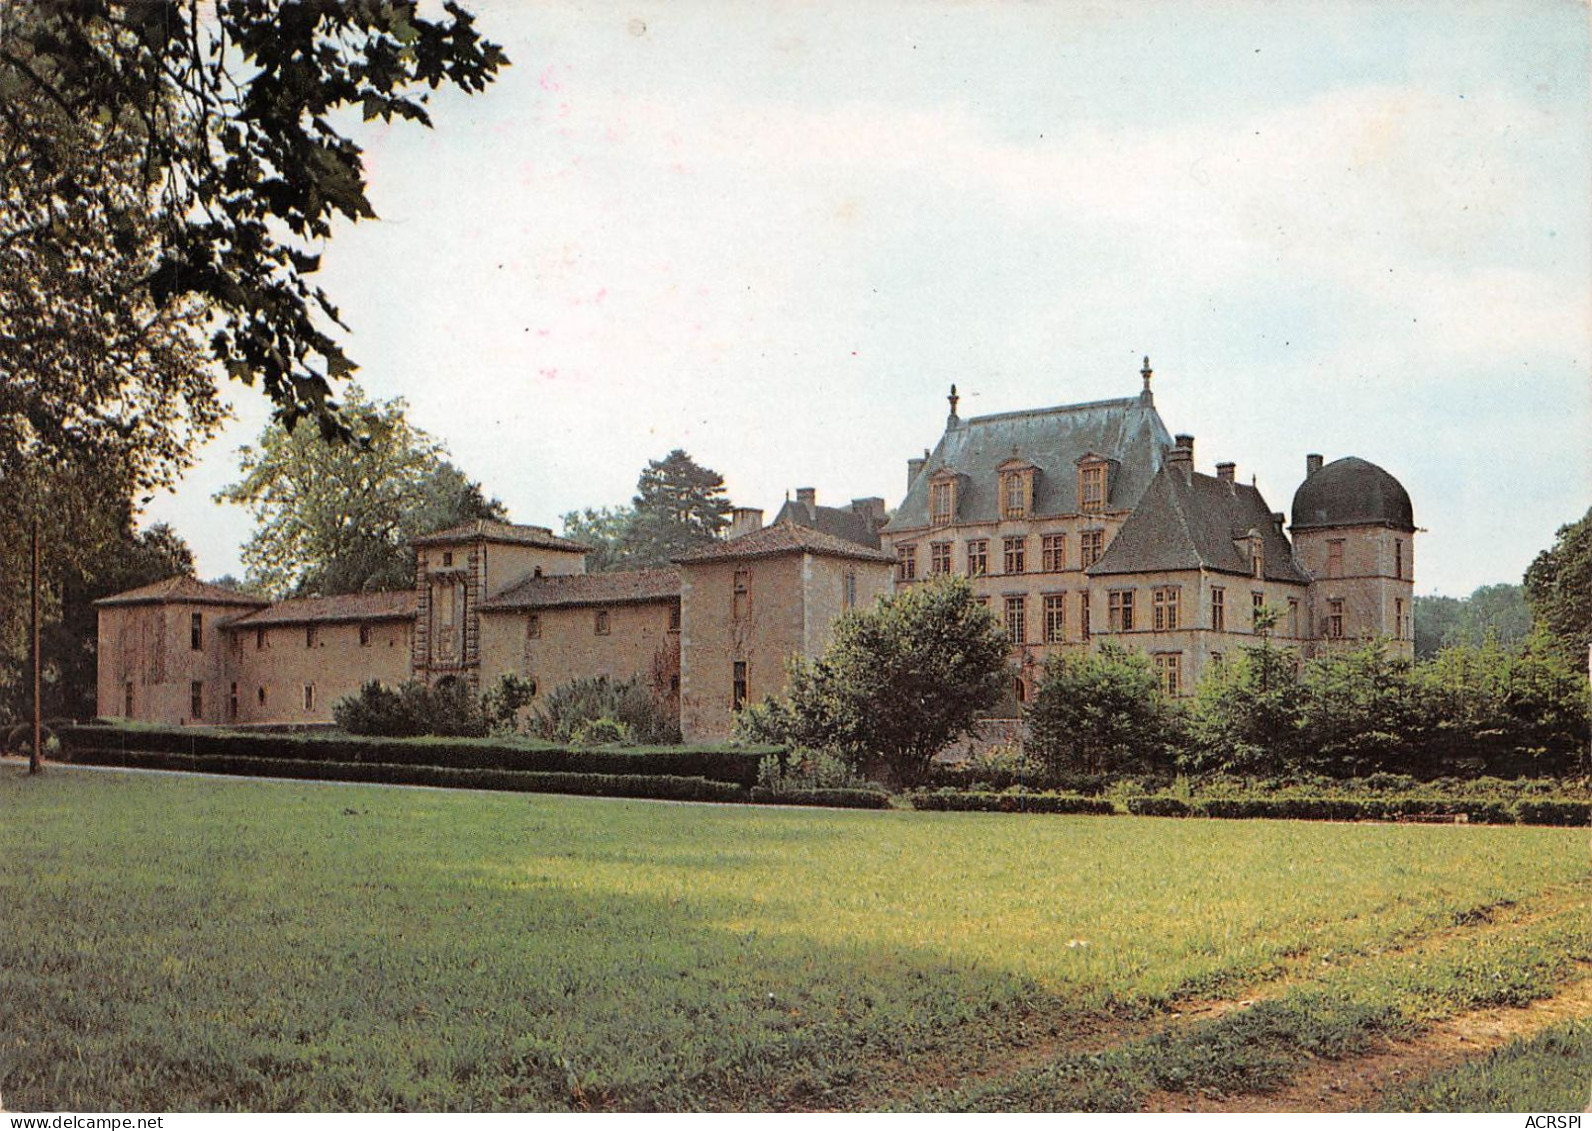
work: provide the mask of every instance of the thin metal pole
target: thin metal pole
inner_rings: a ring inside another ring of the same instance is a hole
[[[39,605],[39,522],[35,513],[31,529],[31,609],[33,700],[33,738],[30,751],[29,774],[38,774],[41,768],[42,714],[41,689],[41,647]]]

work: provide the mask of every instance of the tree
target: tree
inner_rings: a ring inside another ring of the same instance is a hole
[[[1107,640],[1097,651],[1086,653],[1053,653],[1046,659],[1041,679],[1027,713],[1030,733],[1028,748],[1051,772],[1124,773],[1162,769],[1169,763],[1170,714],[1156,675],[1146,657]]]
[[[1330,653],[1307,664],[1303,675],[1300,729],[1303,768],[1336,776],[1353,776],[1377,771],[1409,772],[1418,765],[1419,740],[1428,721],[1415,687],[1411,662],[1389,652],[1384,641],[1371,641],[1354,650]]]
[[[1530,633],[1532,617],[1521,586],[1502,583],[1479,587],[1464,599],[1435,596],[1417,596],[1414,601],[1416,659],[1431,660],[1442,649],[1461,645],[1480,646],[1489,636],[1503,647],[1518,649]]]
[[[240,450],[242,479],[222,489],[216,499],[249,506],[258,526],[242,552],[250,583],[268,595],[321,595],[408,587],[414,583],[413,558],[406,545],[412,537],[476,518],[505,519],[505,510],[445,459],[444,449],[423,431],[408,424],[401,398],[377,404],[366,401],[357,384],[347,388],[347,408],[356,415],[364,438],[358,446],[329,444],[315,429],[270,423],[257,446]]]
[[[856,765],[874,759],[902,785],[914,785],[923,779],[935,754],[970,727],[979,714],[997,704],[1008,678],[1008,642],[989,610],[975,601],[967,580],[953,577],[918,585],[879,600],[873,609],[845,614],[835,624],[830,645],[816,663],[793,662],[786,696],[749,709],[744,732],[817,749],[837,749]]]
[[[338,129],[349,107],[370,118],[428,123],[425,91],[447,83],[472,93],[481,90],[508,61],[452,0],[440,20],[423,19],[414,0],[220,0],[213,6],[177,0],[36,0],[6,7],[0,26],[0,109],[7,176],[1,257],[21,285],[0,288],[15,301],[0,317],[2,387],[20,381],[23,394],[0,401],[0,452],[76,445],[128,430],[120,445],[144,477],[183,457],[215,409],[213,381],[198,381],[190,358],[170,377],[115,350],[179,349],[198,318],[214,318],[207,351],[222,371],[247,383],[259,381],[287,424],[309,415],[327,435],[348,435],[330,384],[355,368],[332,334],[341,324],[331,298],[311,281],[335,219],[370,218],[361,148]],[[52,357],[93,357],[102,341],[115,360],[103,371],[55,376],[47,366]],[[183,324],[163,343],[134,332],[165,318]],[[174,426],[171,406],[186,402],[190,431]],[[63,311],[75,315],[61,331],[49,327]]]
[[[586,566],[593,572],[667,567],[679,555],[712,542],[723,534],[732,506],[724,494],[723,476],[696,463],[685,451],[676,449],[662,460],[650,461],[637,482],[638,493],[630,507],[588,508],[563,515],[564,535],[593,547]]]
[[[1552,643],[1552,647],[1568,662],[1584,671],[1592,638],[1592,508],[1581,519],[1558,529],[1554,546],[1541,552],[1527,569],[1524,579],[1525,598],[1531,609],[1534,622]]]

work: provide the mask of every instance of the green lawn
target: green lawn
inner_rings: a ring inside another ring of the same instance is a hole
[[[1435,945],[1503,904],[1563,900],[1588,878],[1585,830],[793,810],[121,775],[56,769],[33,781],[8,767],[0,774],[0,1091],[11,1109],[265,1109],[724,1108],[965,1104],[947,1090],[1015,1045],[1152,1011],[1174,997],[1235,990],[1292,962],[1341,972],[1358,961],[1386,964],[1389,945]],[[1408,1005],[1430,990],[1377,977]],[[1547,964],[1521,992],[1528,997],[1565,972]],[[1027,1085],[1009,1092],[1012,1106],[1047,1106]],[[1460,965],[1441,978],[1492,977]]]

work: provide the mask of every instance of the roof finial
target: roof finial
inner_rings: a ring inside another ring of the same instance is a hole
[[[1140,372],[1143,379],[1143,387],[1140,397],[1141,404],[1153,404],[1153,396],[1151,390],[1151,380],[1153,373],[1150,364],[1150,360],[1146,354],[1143,360],[1143,367]]]
[[[948,396],[949,410],[949,414],[952,419],[957,418],[957,411],[959,399],[956,386],[954,383],[950,387],[950,391]]]

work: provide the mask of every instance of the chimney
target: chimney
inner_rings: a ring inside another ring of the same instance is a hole
[[[1143,382],[1143,388],[1139,398],[1140,403],[1146,407],[1153,406],[1153,395],[1151,391],[1151,381],[1153,374],[1147,354],[1143,360],[1143,367],[1140,372]]]
[[[811,507],[816,505],[816,489],[809,487],[801,487],[796,489],[797,502],[805,506]]]
[[[1177,471],[1185,482],[1190,482],[1193,468],[1193,437],[1185,434],[1180,434],[1175,437],[1175,447],[1165,456],[1166,463]]]
[[[760,530],[763,526],[763,513],[760,508],[744,507],[737,507],[732,510],[731,522],[726,536],[731,539]]]
[[[1306,460],[1307,464],[1307,478],[1312,475],[1321,470],[1324,461],[1322,455],[1318,454],[1307,454]]]
[[[947,419],[947,430],[956,428],[961,423],[957,412],[959,399],[956,386],[952,383],[948,397],[949,411]]]
[[[911,487],[928,461],[929,453],[926,448],[922,458],[908,458],[908,491]]]
[[[1284,533],[1284,529],[1287,517],[1285,513],[1281,512],[1272,512],[1271,519],[1275,533],[1281,535]]]
[[[1221,482],[1233,483],[1235,479],[1236,466],[1234,462],[1220,462],[1216,464],[1217,477]]]
[[[855,513],[868,519],[876,525],[882,525],[885,520],[885,503],[883,498],[877,497],[868,497],[851,500],[851,510]]]

